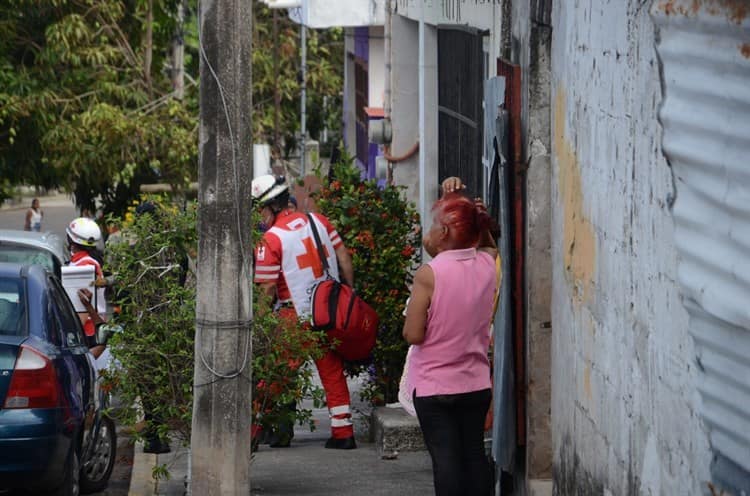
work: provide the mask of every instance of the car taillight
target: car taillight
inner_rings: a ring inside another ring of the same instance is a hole
[[[51,360],[44,355],[30,347],[22,345],[20,353],[16,361],[15,366],[4,404],[4,408],[8,409],[31,408],[53,408],[59,406],[59,388],[55,369]]]

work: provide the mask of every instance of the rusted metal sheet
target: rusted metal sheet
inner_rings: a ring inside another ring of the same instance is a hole
[[[750,3],[743,1],[674,1],[655,2],[650,12],[659,31],[657,50],[661,60],[664,97],[660,118],[663,128],[663,150],[672,167],[676,189],[673,207],[676,243],[680,252],[679,279],[690,318],[689,329],[695,341],[699,374],[698,388],[702,397],[702,415],[709,432],[713,452],[712,477],[716,485],[738,494],[750,493],[750,64]]]
[[[522,446],[526,445],[526,419],[525,408],[526,404],[525,343],[525,263],[524,251],[525,243],[525,165],[523,161],[521,111],[522,100],[521,87],[521,66],[498,58],[497,67],[498,75],[506,78],[505,106],[509,116],[508,134],[509,138],[509,150],[511,161],[511,231],[512,248],[511,267],[513,280],[511,294],[513,310],[514,344],[515,352],[514,361],[515,365],[517,437],[518,444]]]

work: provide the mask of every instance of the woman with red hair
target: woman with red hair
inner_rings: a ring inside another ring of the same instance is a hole
[[[413,345],[409,365],[408,384],[426,444],[432,459],[434,482],[436,495],[489,494],[491,487],[491,471],[484,450],[484,422],[491,400],[491,384],[489,359],[490,329],[496,285],[495,258],[498,253],[491,232],[494,223],[480,199],[473,201],[458,193],[464,186],[459,178],[451,177],[442,182],[443,196],[432,208],[433,224],[423,239],[423,246],[432,259],[416,271],[403,331],[406,341]]]

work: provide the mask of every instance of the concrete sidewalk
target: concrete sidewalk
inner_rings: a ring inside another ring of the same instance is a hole
[[[312,410],[317,429],[311,433],[306,427],[296,426],[294,438],[289,448],[272,448],[263,444],[254,455],[251,470],[251,494],[262,496],[320,495],[355,496],[417,496],[434,494],[431,463],[428,453],[424,450],[417,421],[399,408],[381,408],[373,410],[357,400],[357,384],[350,382],[355,412],[355,426],[358,449],[345,451],[324,449],[324,444],[330,435],[330,424],[327,409],[313,409],[309,403],[302,406]],[[173,443],[171,453],[160,455],[144,454],[142,445],[136,445],[129,495],[134,496],[147,496],[158,495],[181,496],[186,494],[190,450]],[[151,476],[153,466],[165,464],[170,474],[170,480],[154,481]],[[374,426],[373,435],[377,442],[370,442],[371,422]]]

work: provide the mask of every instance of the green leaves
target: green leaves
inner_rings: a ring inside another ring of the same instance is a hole
[[[154,213],[136,216],[133,203],[122,219],[109,218],[109,222],[123,226],[122,231],[112,236],[107,248],[105,270],[111,270],[116,278],[117,293],[114,303],[122,309],[114,320],[125,329],[110,340],[111,349],[120,367],[109,375],[109,382],[117,391],[124,405],[143,405],[150,413],[150,420],[162,419],[159,428],[177,433],[184,441],[189,439],[192,413],[196,282],[193,268],[197,251],[197,204],[193,201],[184,210],[159,198],[149,198],[157,206]],[[286,403],[312,397],[315,407],[323,406],[323,391],[313,383],[314,369],[308,365],[325,351],[322,333],[313,332],[293,318],[281,318],[270,310],[271,302],[258,291],[254,291],[254,320],[251,334],[253,393],[252,416],[254,425],[269,429],[283,420],[292,420],[314,428],[311,411],[299,408],[293,414],[283,407]],[[135,406],[122,412],[121,422],[134,426],[140,419]],[[259,215],[255,211],[252,225],[258,225]],[[256,230],[252,239],[260,239],[260,233]]]
[[[277,152],[289,151],[296,145],[300,122],[301,61],[300,56],[300,27],[289,19],[283,12],[277,12],[278,40],[273,36],[273,11],[260,3],[254,3],[253,64],[253,104],[254,108],[253,123],[254,139],[256,143],[272,143]],[[343,29],[317,30],[307,29],[307,132],[316,140],[326,123],[333,132],[340,127],[341,103],[339,99],[343,82]],[[276,133],[274,96],[279,97],[278,130],[281,142],[273,143]],[[322,102],[325,97],[331,101],[324,114]]]
[[[63,186],[75,193],[78,206],[92,208],[94,199],[100,196],[106,211],[122,214],[142,183],[155,180],[172,184],[178,190],[197,176],[197,93],[190,86],[183,101],[171,100],[172,83],[168,72],[160,69],[170,64],[171,43],[176,30],[176,0],[154,0],[153,43],[146,36],[146,2],[127,2],[123,0],[94,0],[18,1],[0,7],[0,175],[15,183],[28,183],[44,187]],[[152,54],[153,74],[146,74],[146,53]],[[11,135],[10,129],[24,133],[24,139]],[[137,164],[128,174],[121,171],[131,164]]]
[[[149,411],[150,419],[162,419],[161,428],[176,432],[185,440],[189,439],[192,404],[193,359],[195,320],[195,279],[192,260],[197,248],[196,207],[193,203],[183,210],[155,198],[157,207],[155,213],[133,217],[131,212],[126,218],[118,240],[108,243],[105,269],[111,270],[116,278],[116,295],[114,302],[122,311],[113,319],[125,329],[110,341],[112,352],[120,366],[110,377],[124,405],[143,405]],[[129,409],[120,420],[131,425],[138,420],[137,410]]]

